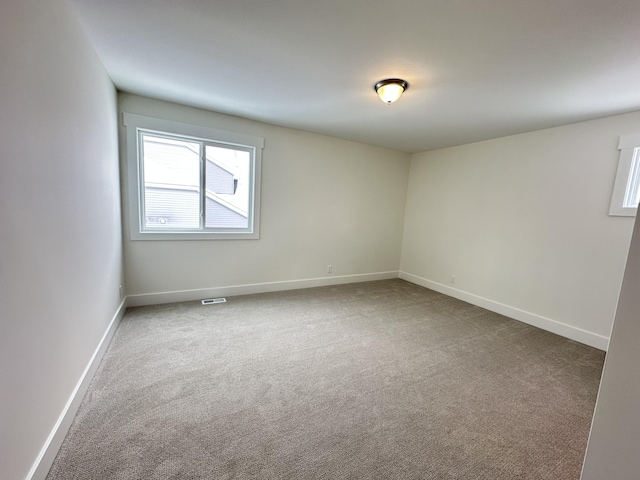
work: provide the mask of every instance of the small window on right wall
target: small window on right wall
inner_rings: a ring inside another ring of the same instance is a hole
[[[620,152],[619,160],[610,209],[609,215],[614,216],[636,216],[638,205],[640,198],[640,134],[634,135],[624,135],[620,136],[618,148]]]

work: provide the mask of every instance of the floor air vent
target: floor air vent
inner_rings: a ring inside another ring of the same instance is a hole
[[[202,304],[205,305],[215,304],[220,303],[226,303],[226,298],[214,298],[212,299],[206,299],[202,300]]]

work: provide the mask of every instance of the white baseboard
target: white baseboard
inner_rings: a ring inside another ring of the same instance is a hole
[[[125,312],[127,305],[125,298],[120,304],[104,334],[80,378],[68,401],[27,476],[27,480],[44,480],[48,473],[70,427],[87,390],[112,338]]]
[[[127,296],[127,306],[131,307],[199,300],[207,298],[233,296],[281,291],[362,282],[398,278],[399,271],[390,271],[365,274],[326,277],[309,279],[230,286],[200,289],[131,295]]]
[[[530,325],[540,328],[581,343],[606,351],[608,347],[609,338],[538,315],[506,305],[469,293],[405,272],[401,271],[399,277],[407,281],[464,301],[469,303],[506,316]]]

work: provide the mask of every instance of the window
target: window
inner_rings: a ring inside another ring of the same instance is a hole
[[[261,154],[264,139],[125,113],[124,122],[127,129],[127,147],[131,238],[135,240],[254,239],[259,237],[259,197]]]
[[[640,134],[634,135],[624,135],[620,137],[618,149],[620,150],[620,155],[609,214],[613,216],[635,216],[640,199]]]

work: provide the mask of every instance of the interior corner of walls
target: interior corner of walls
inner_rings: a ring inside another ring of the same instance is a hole
[[[101,339],[77,383],[60,415],[27,476],[27,480],[45,480],[59,450],[93,378],[108,347],[126,311],[126,297],[120,303]]]
[[[415,284],[449,296],[527,324],[604,351],[607,351],[609,341],[608,337],[573,326],[501,303],[418,276],[404,271],[400,271],[399,278]]]

